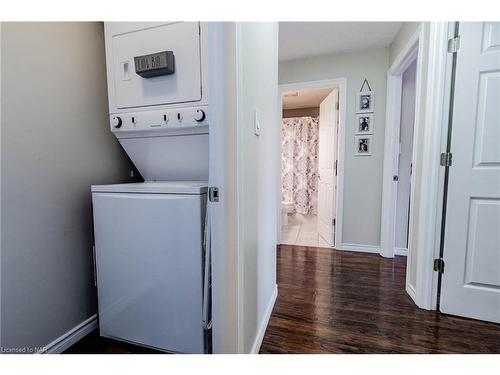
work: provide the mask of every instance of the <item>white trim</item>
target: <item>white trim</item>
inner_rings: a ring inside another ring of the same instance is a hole
[[[411,298],[415,301],[416,299],[416,293],[415,289],[411,284],[407,282],[405,287],[406,291]]]
[[[397,55],[389,69],[388,72],[391,75],[401,75],[411,64],[417,55],[417,50],[414,49],[421,40],[423,29],[422,25],[419,25],[413,35],[409,39],[398,55]]]
[[[370,245],[345,243],[335,249],[338,249],[336,250],[345,251],[359,252],[370,253],[374,253],[379,254],[380,252],[380,247],[378,246]]]
[[[238,257],[236,242],[237,225],[236,220],[236,163],[234,159],[236,130],[234,126],[236,106],[234,91],[236,86],[235,57],[235,32],[233,23],[219,22],[209,22],[208,27],[208,42],[211,47],[208,52],[209,64],[209,97],[212,123],[209,136],[209,186],[218,186],[220,193],[220,201],[210,207],[212,255],[212,336],[214,353],[238,353],[238,337],[241,333],[239,315],[240,277],[238,265],[240,261]],[[211,98],[224,98],[221,100],[215,100]]]
[[[286,91],[294,91],[306,89],[337,87],[339,90],[339,121],[338,144],[338,165],[337,186],[336,209],[335,244],[342,244],[343,205],[344,177],[345,148],[347,109],[346,103],[347,97],[347,78],[337,78],[333,79],[299,82],[278,85],[279,105],[279,125],[281,128],[282,118],[282,93]],[[281,188],[278,189],[277,210],[277,233],[278,245],[281,241]],[[281,166],[281,140],[277,148],[277,152],[276,156],[278,161]],[[281,186],[281,175],[277,175],[275,183]]]
[[[395,235],[395,219],[397,192],[397,185],[393,180],[393,176],[398,169],[396,154],[396,147],[399,147],[399,141],[401,106],[402,80],[401,75],[394,76],[388,73],[387,76],[387,96],[385,137],[383,171],[382,205],[381,214],[381,256],[391,257],[394,255]]]
[[[209,185],[218,187],[222,197],[224,197],[226,168],[222,167],[226,150],[223,133],[226,122],[224,118],[224,101],[215,101],[211,99],[221,93],[224,87],[216,84],[218,78],[224,82],[224,77],[218,67],[223,64],[221,60],[216,64],[212,63],[220,58],[224,48],[223,43],[225,38],[216,36],[223,35],[223,31],[218,23],[213,23],[208,26],[208,44],[215,47],[209,49],[208,58],[209,92],[210,114],[212,122],[217,126],[210,127],[209,138]],[[224,218],[221,214],[220,206],[213,205],[210,209],[212,256],[212,290],[213,306],[212,316],[213,352],[218,353],[227,348],[222,332],[231,330],[226,324],[229,319],[222,307],[226,302],[224,296],[228,294],[225,283],[230,276],[226,274],[226,260],[224,235],[220,230],[220,226],[224,224]],[[225,200],[221,198],[221,203],[225,205]]]
[[[419,31],[418,56],[416,62],[417,63],[416,70],[415,104],[414,125],[413,134],[412,157],[412,170],[410,192],[409,223],[407,244],[408,242],[408,248],[407,255],[411,254],[413,250],[413,244],[414,232],[413,227],[415,219],[415,204],[416,184],[415,177],[418,166],[419,148],[420,142],[421,114],[422,98],[424,97],[422,79],[424,67],[424,62],[422,56],[424,56],[424,48],[425,32],[424,27],[420,24]],[[409,284],[410,277],[409,277],[414,261],[419,263],[419,253],[417,250],[417,256],[415,257],[407,256],[406,271],[406,284]],[[427,82],[432,82],[428,80]]]
[[[3,53],[2,52],[1,42],[2,38],[2,22],[0,22],[0,168],[1,166],[1,147],[2,141],[1,143],[2,126],[1,121],[2,117],[1,112],[1,89],[2,85],[1,84],[1,62]],[[1,229],[2,225],[0,223],[0,296],[2,289],[2,277],[1,273],[2,245],[1,247],[2,239],[2,233]],[[0,349],[2,346],[2,335],[1,322],[3,322],[2,318],[2,304],[1,302],[2,298],[0,298]],[[0,212],[2,212],[1,209],[2,193],[1,195],[2,177],[1,179],[2,173],[0,173]]]
[[[432,267],[433,258],[438,257],[441,226],[441,215],[444,180],[442,169],[439,165],[439,155],[444,148],[444,144],[448,120],[449,99],[451,83],[451,59],[447,51],[447,43],[452,23],[439,23],[433,22],[428,25],[422,24],[406,45],[389,70],[388,79],[388,97],[384,167],[384,176],[381,235],[381,247],[387,257],[394,253],[393,231],[395,223],[392,215],[394,208],[394,185],[391,181],[394,169],[392,148],[394,144],[394,124],[399,121],[397,97],[401,95],[400,81],[398,77],[408,65],[414,53],[415,44],[418,43],[418,49],[414,141],[412,160],[414,172],[421,171],[421,181],[413,181],[411,192],[411,201],[414,202],[415,190],[418,184],[420,196],[418,206],[411,205],[410,214],[409,242],[408,255],[412,253],[412,245],[417,244],[417,253],[415,257],[408,256],[407,267],[406,290],[420,308],[436,309],[437,301],[437,276]],[[409,285],[412,262],[416,262],[416,285]],[[425,119],[421,119],[420,100],[425,100]],[[421,81],[424,68],[427,74],[425,92]],[[425,123],[424,139],[418,139],[421,132],[418,127]],[[427,32],[429,33],[429,43],[427,51],[423,50]],[[417,165],[418,144],[423,147],[419,156],[421,165]],[[414,224],[414,212],[418,212],[419,222]],[[427,65],[423,66],[423,55],[428,54]],[[412,229],[415,224],[418,229],[414,239]]]
[[[391,66],[388,72],[388,96],[387,105],[384,156],[383,187],[381,222],[381,256],[392,257],[401,250],[395,248],[397,196],[397,182],[393,182],[393,176],[398,174],[399,140],[401,121],[402,74],[416,58],[417,63],[416,72],[415,105],[412,154],[412,166],[413,172],[411,178],[408,238],[408,242],[406,269],[406,290],[411,290],[410,296],[418,306],[415,290],[409,283],[413,262],[419,263],[420,253],[415,257],[407,256],[417,249],[412,249],[413,243],[413,228],[415,217],[415,192],[416,186],[415,173],[418,169],[419,146],[420,142],[421,110],[422,105],[421,100],[424,96],[422,81],[424,65],[423,64],[425,32],[423,24],[421,24],[406,44]]]
[[[404,47],[391,66],[387,74],[387,98],[383,177],[382,209],[381,214],[381,255],[385,257],[393,257],[395,253],[395,234],[396,222],[395,218],[397,206],[397,182],[393,181],[393,176],[398,174],[399,140],[401,116],[402,75],[415,59],[417,59],[415,98],[415,112],[413,134],[412,165],[414,171],[416,168],[421,105],[420,101],[422,86],[422,75],[423,63],[422,59],[423,51],[423,28],[421,24]],[[413,206],[415,190],[415,184],[411,183],[409,221],[410,225],[408,239],[410,249],[412,241],[411,225],[414,213]]]
[[[407,256],[408,250],[407,248],[395,247],[394,250],[394,255]]]
[[[236,196],[235,206],[236,232],[236,241],[237,283],[237,342],[236,353],[244,353],[245,344],[244,341],[244,303],[244,262],[241,245],[242,241],[240,228],[244,228],[244,217],[240,214],[241,210],[240,199]],[[240,21],[234,24],[234,75],[233,75],[235,91],[235,124],[239,125],[243,124],[243,107],[244,103],[243,86],[241,83],[243,80],[243,72],[242,29],[243,25]],[[242,153],[237,151],[236,152],[235,188],[237,193],[239,190],[239,184],[243,171],[238,167],[242,165]],[[240,127],[236,125],[234,144],[239,146],[240,132]]]
[[[59,354],[63,352],[71,346],[93,331],[98,326],[97,317],[96,313],[89,318],[84,321],[54,340],[41,349],[37,354]]]
[[[451,71],[452,55],[447,52],[448,39],[452,32],[453,22],[431,22],[429,33],[429,49],[427,79],[429,83],[426,94],[426,114],[425,119],[426,129],[423,140],[422,163],[422,169],[426,173],[420,184],[420,206],[415,208],[419,210],[418,237],[418,244],[419,250],[417,263],[416,282],[415,289],[417,306],[427,309],[436,309],[437,303],[437,273],[432,270],[433,259],[439,255],[444,179],[444,169],[440,167],[439,160],[440,153],[446,148],[446,133],[448,128],[449,102],[451,90]]]
[[[276,284],[266,309],[265,314],[261,322],[251,349],[251,354],[258,354],[269,322],[278,294],[278,287]]]

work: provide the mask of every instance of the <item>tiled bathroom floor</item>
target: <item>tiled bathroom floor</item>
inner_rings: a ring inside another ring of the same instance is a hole
[[[322,247],[331,247],[319,235],[317,229],[317,215],[305,215],[296,213],[288,216],[288,224],[282,226],[281,237],[281,243],[283,244],[307,246]]]

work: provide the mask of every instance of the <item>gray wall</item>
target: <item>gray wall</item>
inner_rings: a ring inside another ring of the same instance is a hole
[[[279,64],[279,83],[284,84],[298,82],[342,78],[347,78],[347,112],[345,134],[345,146],[343,226],[343,244],[376,246],[380,246],[380,221],[381,211],[383,159],[386,101],[386,89],[389,54],[388,47],[379,49],[366,50],[286,61]],[[364,78],[367,78],[375,95],[374,129],[372,156],[354,157],[355,102],[356,94],[360,89]]]
[[[1,250],[1,346],[6,347],[27,347],[44,346],[96,313],[96,297],[92,277],[92,241],[90,184],[126,182],[131,167],[130,162],[108,128],[103,26],[98,23],[4,23],[2,27],[1,106],[1,223],[2,227]]]

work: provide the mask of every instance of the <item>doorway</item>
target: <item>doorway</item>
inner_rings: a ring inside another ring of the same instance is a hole
[[[415,143],[417,110],[418,104],[417,99],[418,42],[409,53],[405,61],[397,68],[397,72],[393,74],[389,73],[389,82],[392,86],[389,91],[390,110],[388,112],[388,116],[384,155],[384,190],[382,216],[381,241],[381,255],[388,257],[398,255],[407,256],[407,270],[412,260],[410,251],[411,241],[411,228],[413,208],[413,198],[414,194],[413,173],[416,158]],[[407,279],[407,289],[410,295],[414,296],[414,289]]]
[[[406,291],[414,301],[417,301],[417,279],[415,269],[418,265],[416,259],[417,254],[412,249],[412,227],[414,223],[414,204],[415,188],[413,173],[416,169],[418,134],[421,121],[422,73],[423,69],[422,50],[423,29],[419,26],[388,70],[387,111],[384,154],[383,188],[381,222],[381,245],[380,254],[385,257],[393,257],[397,255],[406,255]]]
[[[342,207],[342,178],[343,152],[342,125],[343,117],[342,88],[343,80],[334,80],[280,86],[280,102],[282,106],[280,122],[281,136],[280,156],[282,171],[279,183],[279,214],[278,239],[281,244],[334,248],[336,243],[340,243],[339,238]]]
[[[401,114],[399,134],[398,165],[398,172],[395,176],[397,187],[396,209],[394,251],[395,255],[407,255],[408,250],[409,230],[409,223],[411,203],[412,170],[413,166],[412,160],[414,133],[415,105],[416,83],[416,57],[408,68],[402,74],[401,99]]]

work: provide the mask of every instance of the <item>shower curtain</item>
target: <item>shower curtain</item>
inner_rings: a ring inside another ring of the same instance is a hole
[[[284,118],[282,126],[282,201],[285,202],[293,203],[295,212],[303,214],[317,214],[318,165],[318,153],[319,121],[317,117],[297,117],[295,118]]]

